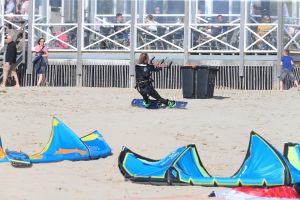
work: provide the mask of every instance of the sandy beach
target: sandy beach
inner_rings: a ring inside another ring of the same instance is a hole
[[[214,99],[188,99],[188,109],[184,110],[167,109],[163,110],[149,110],[134,108],[130,105],[131,99],[139,96],[135,89],[99,88],[35,88],[8,88],[0,90],[0,134],[4,148],[21,151],[31,154],[39,152],[48,141],[51,130],[51,121],[53,116],[58,117],[80,136],[84,135],[97,129],[102,134],[113,150],[113,156],[95,161],[65,162],[46,164],[36,164],[27,169],[17,169],[6,163],[1,163],[0,177],[2,182],[0,187],[1,199],[28,199],[33,200],[48,199],[131,200],[167,200],[171,199],[190,200],[207,199],[207,195],[214,190],[220,190],[224,188],[217,188],[193,186],[156,186],[135,184],[125,181],[118,168],[117,163],[118,156],[122,146],[126,146],[137,153],[155,159],[160,159],[181,146],[193,143],[197,145],[198,150],[204,164],[209,173],[215,176],[231,176],[237,171],[244,159],[249,141],[249,135],[252,129],[259,133],[282,152],[284,142],[300,142],[300,119],[299,115],[300,105],[300,93],[294,88],[288,91],[242,91],[216,90]],[[183,100],[181,90],[159,90],[163,96],[172,99]]]

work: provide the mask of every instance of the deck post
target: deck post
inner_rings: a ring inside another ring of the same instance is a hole
[[[284,46],[283,48],[284,25],[284,17],[283,4],[283,0],[279,0],[277,1],[278,19],[278,26],[277,31],[278,29],[277,40],[277,61],[275,62],[273,78],[273,89],[278,89],[279,84],[279,80],[278,77],[280,76],[281,66],[281,57]]]
[[[28,19],[28,35],[27,54],[27,58],[26,69],[25,86],[32,86],[33,84],[33,76],[32,78],[33,67],[31,62],[32,60],[32,47],[34,34],[33,33],[34,9],[34,0],[29,0],[29,4]],[[25,50],[25,43],[23,43]],[[25,33],[25,29],[24,28],[24,31]],[[23,27],[25,28],[25,26]]]
[[[82,55],[83,33],[83,22],[84,20],[83,15],[84,9],[83,5],[84,1],[78,1],[78,14],[77,31],[77,39],[78,37],[77,44],[77,59],[76,76],[76,85],[77,87],[81,87],[83,86],[82,79],[82,70],[83,64],[82,59]]]
[[[133,0],[135,1],[131,1],[131,19],[130,36],[130,62],[129,66],[130,80],[130,87],[133,88],[135,84],[135,56],[136,40],[136,27],[135,29],[136,24],[136,20],[137,4],[137,0]]]

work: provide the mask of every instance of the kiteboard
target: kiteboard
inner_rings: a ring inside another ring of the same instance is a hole
[[[131,103],[132,106],[135,107],[150,109],[162,109],[166,108],[175,109],[185,109],[187,105],[187,102],[181,101],[175,101],[175,106],[172,108],[168,107],[167,105],[163,105],[161,104],[156,100],[150,100],[150,104],[146,105],[145,104],[143,99],[133,99]]]

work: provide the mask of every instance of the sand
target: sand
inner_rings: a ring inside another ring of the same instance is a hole
[[[118,155],[123,145],[142,155],[155,159],[160,159],[180,146],[192,143],[196,144],[200,155],[205,166],[212,175],[223,176],[229,176],[235,173],[243,162],[249,141],[249,134],[251,130],[255,130],[268,140],[273,145],[282,151],[284,142],[300,142],[299,131],[300,92],[293,89],[286,91],[240,91],[216,90],[214,99],[188,100],[188,110],[147,110],[130,107],[131,98],[139,97],[134,89],[66,88],[9,88],[0,90],[0,133],[4,147],[13,150],[21,150],[29,154],[36,153],[40,151],[49,139],[51,128],[51,121],[53,116],[57,116],[73,129],[78,135],[82,136],[96,129],[103,135],[112,148],[114,155],[105,159],[89,161],[72,162],[68,161],[49,164],[35,164],[32,168],[24,169],[15,169],[7,163],[2,163],[0,173],[1,184],[0,189],[1,199],[82,199],[121,200],[125,199],[136,200],[161,200],[173,199],[190,200],[207,199],[207,195],[214,190],[223,190],[223,188],[216,188],[193,186],[154,186],[135,184],[125,181],[118,168],[117,163]],[[160,90],[162,95],[169,98],[182,100],[181,90]]]

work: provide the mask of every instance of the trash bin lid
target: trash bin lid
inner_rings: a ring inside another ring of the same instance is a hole
[[[205,65],[199,65],[201,66],[196,66],[195,69],[207,69],[211,66]]]
[[[196,71],[198,69],[207,69],[211,71],[219,71],[219,69],[215,66],[203,65],[199,65],[201,66],[197,66],[195,67]]]
[[[194,68],[198,66],[195,65],[183,65],[185,66],[181,66],[181,68]]]

